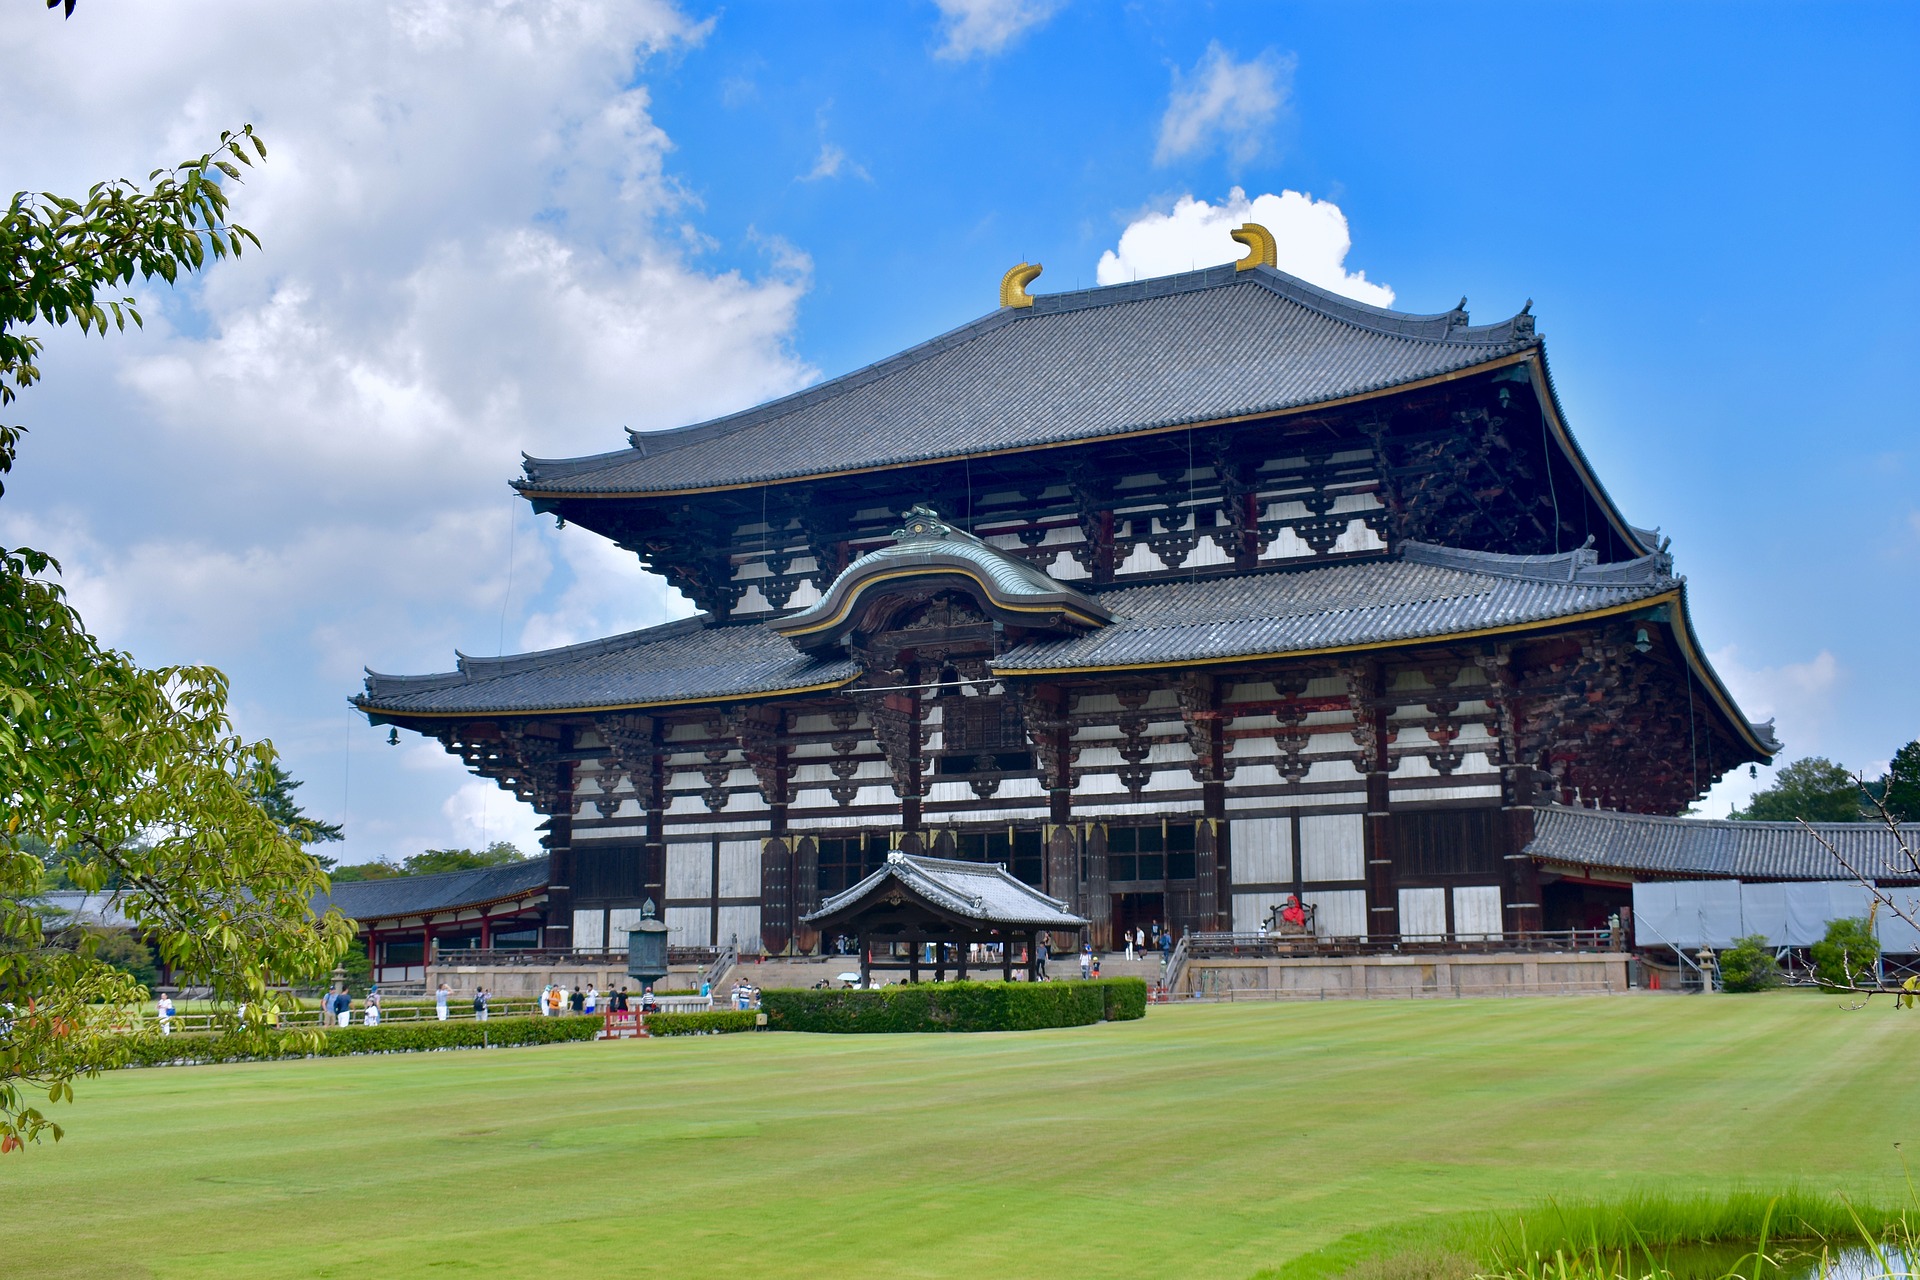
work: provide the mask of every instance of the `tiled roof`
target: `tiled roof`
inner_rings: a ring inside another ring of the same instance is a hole
[[[315,899],[315,911],[324,911],[329,905],[336,906],[349,918],[363,922],[437,912],[508,900],[545,891],[549,876],[549,859],[543,856],[481,869],[372,880],[334,883],[331,896]]]
[[[1570,865],[1667,876],[1767,880],[1851,880],[1848,869],[1798,823],[1754,822],[1663,817],[1554,806],[1537,811],[1534,837],[1525,851],[1536,859]],[[1864,823],[1813,823],[1815,831],[1832,843],[1856,870],[1876,880],[1920,880],[1884,824]],[[1904,827],[1909,845],[1920,850],[1920,825]]]
[[[567,648],[489,659],[460,655],[456,672],[423,676],[396,676],[369,672],[357,705],[368,711],[402,714],[451,714],[518,713],[736,698],[851,679],[861,669],[849,659],[821,661],[796,651],[790,643],[761,624],[714,626],[702,616]]]
[[[527,459],[521,488],[536,496],[656,493],[760,482],[1099,438],[1110,435],[1283,411],[1390,388],[1476,366],[1536,346],[1531,317],[1524,314],[1492,326],[1470,326],[1464,310],[1420,317],[1376,308],[1325,291],[1269,267],[1239,271],[1231,265],[1076,292],[1035,295],[1032,308],[1001,310],[874,365],[743,412],[678,430],[631,434],[631,447],[608,454],[565,460]]]
[[[990,924],[1070,930],[1084,927],[1089,921],[1070,912],[1064,902],[1050,897],[1016,878],[997,864],[967,862],[893,853],[887,863],[854,886],[824,901],[817,910],[804,918],[808,923],[831,918],[879,893],[894,882],[952,914]]]
[[[1395,558],[1105,590],[1093,598],[1114,620],[1096,632],[1015,646],[992,663],[996,671],[1013,674],[1216,660],[1443,637],[1470,631],[1539,623],[1650,598],[1679,585],[1663,556],[1599,565],[1586,550],[1554,556],[1507,556],[1406,543]],[[852,659],[817,660],[803,655],[764,622],[711,626],[704,616],[583,645],[498,659],[461,658],[458,671],[441,675],[394,676],[369,673],[357,706],[378,716],[516,714],[729,699],[844,682],[861,672]]]
[[[1160,582],[1101,594],[1115,619],[1108,627],[1071,638],[1020,645],[994,660],[995,671],[1020,673],[1207,660],[1366,646],[1542,622],[1645,600],[1678,586],[1664,557],[1652,556],[1614,564],[1598,564],[1590,551],[1552,556],[1506,556],[1406,542],[1398,558],[1185,582]]]

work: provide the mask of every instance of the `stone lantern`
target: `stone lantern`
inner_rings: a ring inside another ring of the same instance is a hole
[[[628,931],[628,975],[644,988],[665,978],[669,970],[667,947],[668,927],[655,918],[656,907],[649,897],[642,906],[642,918],[636,927]]]

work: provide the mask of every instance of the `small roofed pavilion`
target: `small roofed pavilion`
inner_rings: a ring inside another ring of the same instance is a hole
[[[1066,904],[1022,882],[1000,865],[917,856],[896,851],[872,874],[825,902],[804,921],[823,933],[853,934],[859,941],[862,986],[868,984],[873,970],[906,970],[911,981],[921,980],[923,946],[938,943],[933,964],[935,981],[945,981],[948,967],[946,944],[954,947],[956,978],[967,979],[970,944],[1002,944],[1001,977],[1012,981],[1015,951],[1021,948],[1032,958],[1036,937],[1045,932],[1079,933],[1089,921],[1069,911]],[[891,959],[895,944],[906,944],[906,960]],[[887,959],[875,961],[876,948],[883,948]],[[1030,958],[1025,977],[1034,977]]]

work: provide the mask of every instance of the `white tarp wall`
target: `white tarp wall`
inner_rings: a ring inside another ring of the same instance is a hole
[[[1821,940],[1831,919],[1867,917],[1872,901],[1868,888],[1855,882],[1823,881],[1747,884],[1734,880],[1647,882],[1632,886],[1636,945],[1644,947],[1670,945],[1687,949],[1730,947],[1738,938],[1760,933],[1770,946],[1808,946]],[[1920,946],[1904,922],[1880,920],[1882,947],[1889,952],[1905,952]]]

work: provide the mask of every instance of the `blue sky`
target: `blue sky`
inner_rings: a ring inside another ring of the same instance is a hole
[[[990,310],[1000,273],[1022,258],[1047,264],[1037,290],[1091,285],[1100,271],[1169,271],[1233,251],[1217,232],[1237,191],[1283,218],[1281,265],[1412,311],[1443,311],[1463,294],[1483,322],[1533,302],[1573,428],[1629,518],[1670,533],[1704,640],[1751,713],[1776,716],[1789,749],[1874,768],[1920,731],[1913,635],[1920,620],[1920,475],[1915,423],[1920,21],[1910,5],[1290,5],[1050,2],[542,6],[391,3],[208,6],[201,21],[114,0],[84,0],[71,22],[19,4],[0,15],[0,53],[20,81],[4,102],[8,187],[73,189],[202,150],[218,128],[252,120],[274,151],[236,201],[266,251],[152,302],[148,332],[104,342],[56,337],[40,388],[16,412],[34,434],[0,509],[0,539],[54,550],[95,628],[148,661],[211,660],[231,671],[244,728],[281,744],[313,810],[348,823],[350,861],[531,832],[533,818],[418,741],[394,750],[344,708],[360,669],[444,670],[452,656],[574,641],[675,617],[686,605],[591,536],[517,513],[505,487],[521,451],[554,456],[619,447],[621,426],[667,427],[752,403],[890,353]],[[1715,794],[1714,812],[1758,783],[1742,778]]]

